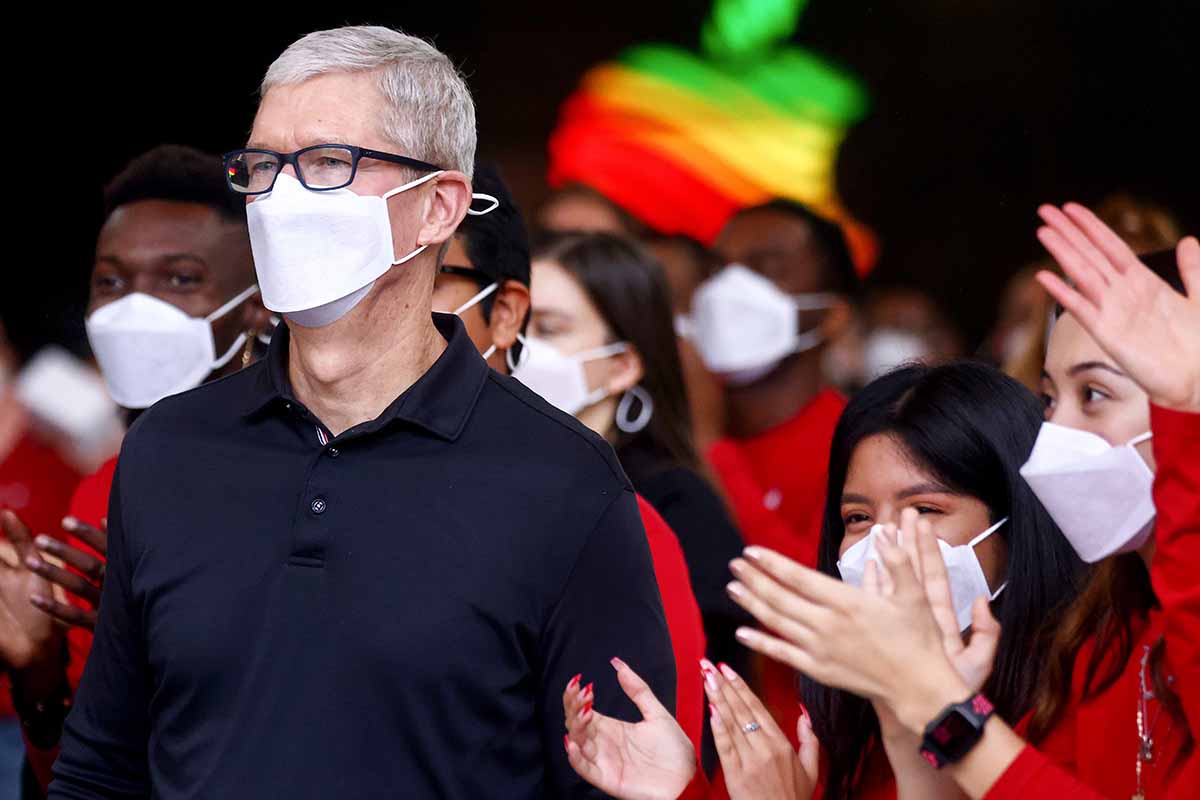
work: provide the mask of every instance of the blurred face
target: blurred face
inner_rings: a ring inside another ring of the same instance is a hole
[[[578,231],[583,232],[605,232],[620,235],[627,234],[622,218],[614,206],[602,197],[593,193],[569,190],[557,194],[550,199],[538,214],[538,222],[545,230],[560,232]]]
[[[562,355],[571,356],[601,347],[614,341],[613,334],[583,288],[567,270],[554,261],[535,260],[532,266],[531,312],[528,334],[557,348]],[[615,405],[615,397],[640,381],[643,373],[640,358],[629,351],[612,356],[585,361],[584,369],[588,390],[604,388],[609,397],[577,415],[581,420],[602,435],[607,435],[613,426],[610,405]]]
[[[1055,323],[1049,338],[1042,383],[1043,398],[1046,404],[1046,419],[1052,423],[1096,433],[1114,446],[1123,444],[1150,429],[1149,397],[1103,351],[1095,341],[1070,314],[1063,314]],[[1151,468],[1155,468],[1150,441],[1138,444],[1137,449]]]
[[[782,290],[790,295],[823,291],[824,276],[823,266],[811,253],[814,244],[812,231],[804,222],[789,214],[773,210],[757,210],[736,215],[721,232],[713,247],[727,264],[740,263],[772,280]]]
[[[896,438],[886,434],[880,434],[862,440],[852,454],[841,499],[841,514],[845,533],[839,551],[839,557],[867,535],[874,524],[899,524],[901,512],[906,508],[914,508],[930,523],[934,534],[951,545],[964,545],[993,524],[987,506],[979,499],[954,492],[917,465]],[[992,535],[976,546],[975,551],[987,580],[993,591],[1000,585],[1006,562],[1006,545],[1001,535]]]
[[[223,217],[214,209],[203,204],[156,200],[144,200],[120,206],[107,218],[99,234],[91,281],[88,313],[137,291],[172,304],[192,317],[204,317],[256,282],[246,227]],[[255,297],[212,324],[217,353],[224,352],[241,332],[251,327],[248,321],[259,307]]]
[[[296,85],[275,87],[267,92],[259,107],[247,146],[289,153],[308,146],[326,143],[343,143],[396,154],[396,145],[384,138],[378,126],[379,108],[384,101],[375,87],[373,75],[369,73],[321,75]],[[399,258],[417,247],[424,206],[440,177],[389,198],[388,203],[393,239],[393,251]],[[360,162],[353,182],[348,188],[357,194],[379,196],[410,181],[414,176],[403,166],[364,157]],[[295,169],[288,165],[282,171],[295,179]]]

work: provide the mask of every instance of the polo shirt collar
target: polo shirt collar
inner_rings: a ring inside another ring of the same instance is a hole
[[[459,318],[453,314],[433,313],[433,323],[447,343],[446,349],[425,374],[396,399],[375,419],[354,427],[342,436],[372,433],[398,420],[412,424],[451,442],[461,434],[474,408],[490,369],[478,352]],[[268,352],[254,379],[245,415],[252,416],[290,404],[301,405],[294,396],[288,375],[289,333],[285,323],[280,323],[275,330]]]

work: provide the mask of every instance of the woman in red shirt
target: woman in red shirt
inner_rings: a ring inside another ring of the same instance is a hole
[[[1062,211],[1045,206],[1040,236],[1076,286],[1043,272],[1038,278],[1066,309],[1052,336],[1047,361],[1048,416],[1080,429],[1047,427],[1023,472],[1083,558],[1106,560],[1055,634],[1028,734],[1041,748],[1030,746],[1005,723],[987,713],[989,705],[949,665],[908,559],[885,542],[880,550],[896,588],[889,596],[852,594],[769,552],[755,552],[737,570],[760,620],[778,632],[789,620],[805,622],[788,630],[787,642],[752,630],[739,637],[750,646],[829,683],[843,686],[889,707],[914,737],[927,732],[925,747],[965,793],[974,798],[1195,798],[1200,781],[1192,720],[1200,719],[1200,586],[1194,574],[1200,542],[1200,472],[1194,457],[1200,432],[1200,242],[1189,236],[1177,248],[1180,292],[1142,263],[1107,227],[1081,206],[1069,205]],[[1148,456],[1120,445],[1145,438],[1128,432],[1148,425],[1153,434],[1153,503],[1147,520],[1141,495]],[[831,628],[823,623],[852,609],[858,624]],[[1099,445],[1080,431],[1085,425],[1109,439]],[[965,700],[976,713],[974,719],[949,707]],[[938,742],[955,744],[951,755],[938,755]]]

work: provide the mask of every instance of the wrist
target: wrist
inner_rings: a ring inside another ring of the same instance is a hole
[[[922,670],[919,674],[922,680],[910,684],[892,706],[896,717],[903,728],[905,735],[919,739],[924,735],[926,726],[950,705],[963,701],[974,692],[961,678],[955,670],[947,664],[945,670],[938,669]]]

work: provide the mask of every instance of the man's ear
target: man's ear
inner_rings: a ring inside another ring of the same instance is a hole
[[[529,313],[530,305],[530,288],[515,280],[510,279],[503,282],[494,295],[489,324],[493,344],[501,351],[510,350],[517,341],[517,335],[522,331]]]
[[[417,245],[426,245],[439,244],[448,240],[454,234],[470,207],[472,196],[472,188],[470,180],[465,174],[454,170],[448,170],[432,179],[433,188],[426,205],[421,227],[418,232]]]
[[[853,321],[853,309],[849,301],[842,297],[837,297],[826,311],[822,318],[819,327],[823,339],[828,342],[837,339],[849,328]]]
[[[644,363],[639,353],[631,346],[622,352],[610,357],[610,370],[605,385],[611,397],[622,394],[638,384],[645,375]]]

